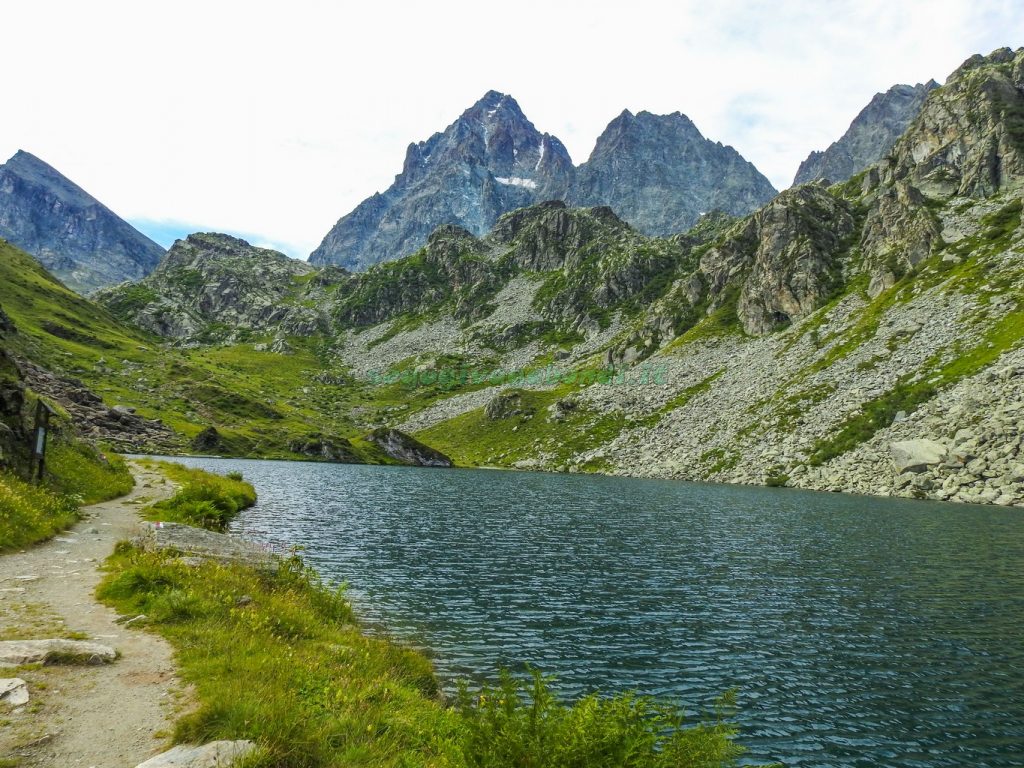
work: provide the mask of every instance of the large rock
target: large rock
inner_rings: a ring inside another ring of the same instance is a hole
[[[410,436],[396,429],[379,428],[370,433],[366,439],[380,448],[390,457],[408,465],[430,467],[449,467],[454,466],[452,460],[442,453],[416,440]]]
[[[898,473],[910,471],[921,471],[930,466],[939,464],[945,459],[948,451],[944,445],[935,441],[926,439],[918,439],[891,443],[890,450],[894,464]]]
[[[256,567],[273,567],[276,563],[276,558],[270,553],[251,541],[238,537],[172,522],[157,522],[147,524],[145,533],[134,540],[135,544],[145,549],[157,551],[161,550],[178,552],[183,555],[229,563],[238,563]]]
[[[20,640],[0,642],[0,667],[14,667],[26,664],[87,664],[94,665],[112,662],[118,657],[116,651],[108,646],[91,642],[60,639],[47,639],[43,640]]]
[[[247,740],[226,741],[222,740],[199,746],[189,745],[179,745],[138,765],[137,768],[228,768],[257,749],[255,743]]]

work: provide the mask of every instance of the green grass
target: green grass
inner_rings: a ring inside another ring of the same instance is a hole
[[[383,639],[368,637],[360,629],[342,593],[326,586],[296,558],[285,560],[276,572],[209,562],[198,567],[183,566],[173,555],[139,551],[124,543],[107,562],[107,574],[98,591],[100,599],[124,614],[146,614],[148,627],[171,642],[182,679],[193,686],[199,704],[174,726],[175,742],[201,743],[218,739],[254,739],[262,749],[260,755],[246,764],[247,768],[416,767],[486,768],[513,765],[535,768],[597,768],[601,766],[703,768],[733,765],[741,751],[732,740],[736,730],[721,719],[687,728],[673,707],[629,694],[611,698],[588,697],[570,706],[556,701],[545,684],[537,681],[526,697],[507,676],[498,690],[486,689],[474,698],[465,693],[453,707],[443,702],[429,661],[423,655]]]
[[[80,505],[97,503],[128,493],[135,483],[122,458],[116,454],[103,452],[87,444],[55,433],[48,445],[45,477],[42,485],[32,484],[11,471],[0,470],[0,551],[23,547],[49,538],[78,521]]]
[[[653,768],[676,768],[684,766],[711,768],[732,764],[744,752],[732,739],[737,730],[724,719],[734,702],[731,696],[723,697],[717,717],[687,729],[677,709],[648,698],[627,694],[608,699],[591,694],[570,706],[557,700],[543,676],[535,670],[530,685],[524,685],[505,672],[496,688],[486,687],[474,698],[464,689],[460,692],[459,707],[463,728],[461,742],[466,765],[476,768],[507,768],[511,766],[552,766],[580,768],[620,768],[624,766],[641,766]]]
[[[237,474],[223,476],[169,462],[145,462],[149,466],[155,467],[180,486],[178,491],[170,498],[154,503],[142,510],[144,519],[167,522],[176,522],[222,532],[234,517],[242,510],[256,503],[256,494],[252,485],[246,482]]]
[[[127,494],[134,485],[134,481],[122,457],[113,453],[105,453],[86,443],[64,439],[52,440],[48,447],[46,464],[48,485],[58,492],[77,497],[80,504],[93,504]]]
[[[47,488],[29,484],[7,471],[0,471],[0,552],[23,547],[47,539],[76,522],[79,518],[77,500],[73,497],[53,491]]]

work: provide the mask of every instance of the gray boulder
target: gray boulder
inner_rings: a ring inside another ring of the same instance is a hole
[[[898,442],[890,444],[890,450],[897,473],[912,471],[921,471],[932,465],[940,464],[946,457],[948,451],[944,445],[935,441],[926,439],[918,439]]]
[[[25,681],[19,678],[12,678],[8,679],[0,679],[0,703],[15,707],[27,704],[29,700],[29,695],[27,685]]]
[[[95,665],[113,662],[117,656],[116,651],[108,646],[96,643],[61,639],[46,639],[42,640],[20,640],[0,642],[0,667],[13,667],[29,664],[84,664]]]

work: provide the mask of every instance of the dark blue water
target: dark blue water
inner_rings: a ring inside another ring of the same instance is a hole
[[[568,475],[193,459],[183,462],[217,471],[241,470],[257,488],[261,501],[240,517],[234,528],[278,545],[301,544],[307,560],[329,579],[349,582],[350,595],[367,622],[431,652],[442,680],[482,679],[503,664],[520,670],[526,662],[556,675],[562,693],[635,689],[701,709],[728,687],[740,689],[742,739],[755,759],[775,759],[791,766],[1024,766],[1024,511],[803,492]]]

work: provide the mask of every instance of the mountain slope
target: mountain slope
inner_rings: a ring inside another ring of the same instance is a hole
[[[694,124],[682,113],[659,116],[643,111],[635,115],[626,110],[610,123],[598,139],[590,158],[579,167],[567,198],[570,204],[580,206],[606,205],[643,233],[662,236],[685,231],[694,225],[704,212],[720,210],[732,215],[745,215],[772,199],[776,193],[770,182],[734,149],[704,138]]]
[[[103,286],[143,277],[155,268],[164,252],[163,248],[140,233],[98,201],[50,166],[27,152],[18,151],[8,162],[0,166],[0,236],[35,256],[49,271],[75,290],[85,292]]]
[[[491,90],[444,131],[408,148],[403,169],[388,190],[370,197],[336,224],[309,258],[312,265],[339,264],[353,270],[408,254],[420,247],[435,228],[443,224],[456,224],[479,236],[487,231],[501,213],[542,200],[564,195],[573,171],[571,159],[561,142],[548,134],[541,134],[525,116],[514,98]]]
[[[939,86],[933,79],[926,84],[908,85],[904,84],[896,85],[885,92],[876,94],[865,108],[856,116],[843,136],[823,151],[813,151],[800,165],[792,184],[798,185],[818,180],[828,180],[834,183],[846,180],[884,157],[918,114],[929,92]]]

